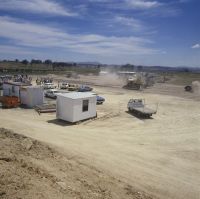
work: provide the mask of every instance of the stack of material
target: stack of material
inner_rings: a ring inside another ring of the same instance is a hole
[[[35,106],[35,110],[40,114],[41,113],[47,113],[56,112],[56,105],[54,104],[42,104],[44,105],[39,105]]]
[[[2,103],[2,107],[9,108],[15,108],[19,106],[20,105],[20,101],[18,97],[14,96],[2,96],[4,97],[0,97],[0,102]]]

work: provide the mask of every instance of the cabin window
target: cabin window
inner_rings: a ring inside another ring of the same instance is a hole
[[[89,104],[89,100],[83,100],[82,109],[83,113],[84,112],[88,111]]]
[[[15,93],[15,88],[16,87],[12,86],[12,93]]]

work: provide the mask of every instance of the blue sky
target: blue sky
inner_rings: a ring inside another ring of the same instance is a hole
[[[200,66],[200,0],[94,0],[0,0],[0,59],[43,59],[51,59],[55,61],[96,61],[109,64],[123,64],[127,63],[149,65],[178,66]]]

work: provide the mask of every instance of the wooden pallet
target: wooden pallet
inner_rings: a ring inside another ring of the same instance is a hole
[[[36,107],[34,109],[39,113],[37,114],[45,113],[49,113],[56,112],[56,105],[54,104],[45,104],[41,105],[34,106]]]

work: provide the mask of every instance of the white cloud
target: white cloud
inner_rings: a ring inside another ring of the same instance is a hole
[[[87,54],[93,54],[105,56],[127,55],[148,54],[159,53],[159,51],[151,48],[147,46],[153,42],[149,40],[141,37],[119,37],[113,36],[111,37],[94,34],[80,35],[82,34],[70,34],[61,30],[37,24],[33,24],[26,22],[17,21],[11,18],[5,17],[0,17],[0,37],[5,38],[14,44],[14,45],[30,47],[43,48],[61,48],[67,50],[65,51]]]
[[[59,4],[55,1],[49,0],[8,0],[10,1],[4,0],[0,0],[0,10],[11,10],[29,12],[33,13],[46,14],[52,15],[71,16],[76,16],[77,14],[78,13],[74,13],[68,10]]]
[[[157,1],[137,0],[125,0],[128,5],[133,8],[138,9],[150,9],[158,7],[161,5],[163,5]]]
[[[144,29],[143,25],[141,21],[133,18],[131,17],[116,16],[114,20],[115,21],[123,25],[128,26],[135,30],[135,31],[139,31]]]
[[[191,47],[191,48],[196,49],[200,48],[200,44],[196,44]]]
[[[112,3],[115,8],[116,4],[120,3],[120,5],[125,4],[123,5],[127,5],[130,7],[128,8],[141,9],[149,9],[157,7],[163,4],[161,4],[161,3],[155,0],[117,0],[119,1],[113,0],[88,0],[89,2],[98,3]]]

